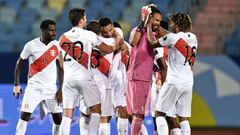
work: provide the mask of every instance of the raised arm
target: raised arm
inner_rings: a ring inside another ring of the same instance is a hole
[[[152,27],[150,22],[147,26],[147,38],[149,43],[147,44],[151,47],[154,48],[161,47],[160,43],[159,42],[154,36],[152,31]]]
[[[97,47],[98,49],[104,53],[110,54],[111,53],[117,49],[121,48],[120,47],[120,45],[123,41],[123,40],[120,36],[116,38],[115,37],[115,42],[113,44],[109,45],[108,45],[103,42],[98,46]]]

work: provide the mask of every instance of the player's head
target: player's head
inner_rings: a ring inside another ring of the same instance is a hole
[[[192,22],[190,16],[184,13],[173,13],[175,14],[171,14],[169,18],[170,22],[170,26],[172,29],[174,33],[181,32],[179,31],[187,32],[191,30],[192,26]]]
[[[43,20],[40,25],[40,28],[42,32],[42,37],[47,40],[50,41],[54,40],[56,37],[56,22],[52,20],[46,19],[48,20]]]
[[[82,28],[86,27],[86,23],[87,21],[85,13],[85,10],[80,8],[74,8],[70,10],[69,13],[68,17],[73,27],[74,27],[78,26]]]
[[[114,28],[113,25],[112,21],[108,18],[106,17],[102,17],[104,18],[99,19],[99,23],[101,27],[101,33],[103,37],[108,38],[112,37],[113,35],[113,33],[114,29],[112,28]]]
[[[150,16],[152,23],[152,29],[154,32],[157,31],[157,30],[160,25],[160,23],[162,19],[162,12],[161,14],[160,10],[158,10],[156,6],[150,6],[152,12],[151,12]]]
[[[99,23],[100,22],[94,21],[96,20],[91,20],[93,21],[88,22],[86,29],[90,31],[92,31],[98,35],[101,33],[101,27]]]

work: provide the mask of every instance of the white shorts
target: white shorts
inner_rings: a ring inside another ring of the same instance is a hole
[[[50,113],[48,112],[54,113],[58,113],[62,112],[62,107],[61,107],[58,105],[56,99],[55,101],[55,96],[56,90],[50,89],[48,90],[54,92],[44,93],[45,90],[46,92],[46,88],[38,88],[30,86],[27,86],[25,90],[25,92],[22,103],[21,110],[21,111],[25,112],[32,113],[39,104],[43,106],[45,114],[46,113]]]
[[[167,116],[172,117],[180,116],[183,117],[191,117],[191,112],[192,94],[192,90],[193,84],[191,83],[182,84],[181,86],[177,86],[174,84],[170,84],[166,82],[165,82],[160,90],[158,100],[156,106],[156,111],[162,112],[166,113]]]
[[[115,77],[112,81],[112,85],[114,101],[113,100],[114,104],[114,108],[115,107],[121,106],[119,107],[125,107],[126,105],[126,81],[125,77],[120,75],[119,73],[118,76]]]
[[[91,107],[92,106],[100,103],[100,94],[97,86],[95,81],[92,79],[88,80],[84,79],[83,80],[79,80],[65,81],[63,87],[63,108],[75,108],[79,103],[79,99],[81,95],[82,95],[84,102],[84,103],[87,107]]]
[[[155,111],[156,113],[155,109],[159,94],[160,89],[157,89],[157,86],[155,82],[153,82],[151,88],[151,113],[152,117],[155,117]]]
[[[81,98],[80,101],[80,105],[79,110],[83,113],[87,115],[91,114],[90,113],[90,109],[87,107],[86,106],[83,100],[83,98]]]

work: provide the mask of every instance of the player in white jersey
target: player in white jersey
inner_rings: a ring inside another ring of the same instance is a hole
[[[124,40],[125,46],[128,46],[123,50],[114,52],[113,63],[112,61],[111,69],[110,71],[112,84],[113,94],[114,107],[116,108],[117,120],[117,126],[118,134],[121,135],[127,135],[128,129],[128,117],[126,103],[126,76],[128,60],[129,56],[129,52],[128,48],[130,48],[130,45],[125,41]],[[123,37],[123,32],[122,32],[120,24],[117,22],[113,22],[114,27],[122,37]]]
[[[117,46],[122,40],[120,37],[116,37],[116,42],[112,45],[109,46],[99,40],[98,36],[94,32],[82,29],[86,26],[86,17],[84,9],[76,8],[72,8],[69,13],[69,19],[73,27],[68,31],[63,34],[60,39],[60,45],[63,51],[65,73],[65,77],[63,89],[63,102],[64,114],[62,122],[60,128],[61,133],[64,135],[70,135],[70,125],[72,120],[73,114],[74,109],[77,102],[79,102],[79,96],[82,95],[84,100],[85,105],[90,108],[91,114],[91,118],[89,123],[89,127],[88,134],[91,135],[96,135],[98,131],[98,127],[100,120],[101,107],[100,100],[100,96],[98,88],[92,74],[90,70],[90,59],[92,50],[95,46],[101,51],[105,53],[111,53],[116,50]]]
[[[161,27],[159,27],[159,33],[164,37],[154,40],[151,28],[151,24],[147,26],[148,32],[148,39],[152,47],[157,47],[168,46],[168,67],[166,80],[163,85],[160,91],[159,96],[156,107],[157,126],[159,134],[164,135],[168,134],[168,127],[164,116],[174,117],[178,116],[180,123],[181,131],[178,124],[171,130],[171,134],[175,135],[178,134],[186,135],[190,135],[190,125],[187,118],[191,117],[191,103],[192,99],[193,77],[192,68],[195,59],[196,51],[198,45],[196,36],[190,32],[192,24],[190,18],[187,14],[181,13],[175,13],[170,16],[170,26],[174,33],[169,33]]]
[[[21,70],[22,65],[24,60],[27,59],[29,60],[29,66],[28,81],[27,85],[23,99],[21,109],[21,115],[16,128],[16,135],[24,135],[26,131],[27,125],[32,113],[35,109],[38,104],[40,104],[45,108],[45,112],[51,112],[54,124],[53,125],[52,135],[59,135],[59,129],[62,117],[61,118],[62,107],[58,106],[57,102],[54,98],[61,98],[61,92],[63,80],[63,63],[59,57],[61,57],[60,48],[58,47],[58,43],[55,39],[56,35],[56,23],[51,20],[45,20],[41,23],[40,27],[42,31],[42,36],[34,39],[30,41],[25,45],[23,50],[21,53],[16,65],[14,77],[14,88],[13,90],[14,96],[18,97],[21,92],[21,88],[19,82],[19,78]],[[57,65],[58,65],[60,73],[59,79],[60,81],[58,93],[56,84],[57,80]],[[58,62],[58,64],[55,63]]]

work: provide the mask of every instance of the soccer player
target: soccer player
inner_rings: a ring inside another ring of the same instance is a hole
[[[151,94],[151,114],[153,118],[154,126],[154,135],[157,135],[157,129],[155,115],[155,107],[158,97],[159,90],[160,90],[162,85],[166,78],[167,70],[166,57],[167,59],[167,48],[157,47],[154,52],[155,54],[154,60],[153,73],[152,77]],[[160,26],[167,30],[168,30],[168,22],[164,20],[163,19],[160,23]]]
[[[154,49],[147,45],[148,44],[147,37],[147,33],[145,25],[148,21],[149,14],[150,14],[153,21],[153,25],[152,26],[154,31],[159,29],[158,28],[162,19],[162,16],[160,11],[154,6],[147,6],[147,10],[148,9],[152,10],[147,14],[141,14],[142,19],[141,20],[140,25],[136,28],[133,29],[130,35],[130,45],[132,46],[128,72],[127,73],[127,89],[126,94],[127,98],[127,110],[129,115],[133,117],[132,121],[131,130],[131,135],[138,135],[140,131],[142,123],[143,123],[144,116],[147,112],[148,111],[149,101],[147,102],[149,95],[152,76],[153,63],[154,55]]]
[[[82,95],[84,100],[85,105],[90,108],[91,114],[91,118],[89,123],[89,127],[88,134],[91,135],[96,135],[98,131],[98,128],[100,120],[101,109],[100,98],[100,94],[92,73],[90,70],[90,60],[91,54],[93,47],[97,47],[101,51],[105,53],[111,53],[116,50],[117,46],[122,40],[120,37],[115,37],[116,41],[110,46],[100,41],[96,34],[94,32],[82,29],[86,26],[86,20],[85,10],[80,8],[74,8],[69,11],[69,19],[73,27],[68,31],[63,34],[60,39],[60,45],[63,51],[63,56],[65,72],[65,79],[63,89],[63,102],[64,114],[60,128],[60,132],[64,135],[70,135],[70,127],[72,119],[75,106],[79,100],[79,96]]]
[[[60,102],[61,98],[61,93],[63,81],[63,62],[61,61],[61,57],[60,48],[58,47],[58,43],[55,39],[56,35],[56,23],[51,20],[43,20],[40,26],[42,33],[41,37],[36,38],[28,42],[24,47],[16,64],[15,72],[14,77],[14,84],[13,93],[15,97],[18,97],[21,92],[21,87],[19,83],[20,81],[19,79],[22,65],[25,59],[29,59],[29,66],[28,81],[27,85],[23,99],[21,109],[21,115],[16,128],[16,135],[24,135],[26,131],[27,125],[32,113],[38,104],[42,105],[47,109],[46,112],[51,112],[54,124],[53,123],[52,134],[55,135],[59,135],[59,128],[62,118],[61,114],[62,108],[58,104],[55,98]],[[59,77],[60,82],[59,87],[57,92],[56,82],[57,78],[57,70],[56,61],[60,70]]]
[[[193,89],[193,76],[192,67],[194,63],[195,59],[196,51],[198,45],[196,36],[190,32],[192,25],[189,15],[182,13],[175,13],[170,16],[170,26],[173,30],[172,33],[169,32],[160,27],[159,28],[159,34],[163,36],[163,37],[156,40],[152,33],[152,28],[151,23],[147,26],[148,34],[148,40],[150,43],[149,45],[152,47],[160,47],[167,46],[169,50],[168,57],[168,67],[166,80],[163,85],[160,91],[158,100],[156,106],[156,119],[157,123],[158,133],[162,135],[168,135],[168,128],[167,123],[165,117],[166,115],[171,118],[178,116],[180,123],[181,130],[179,129],[179,125],[175,125],[171,130],[171,134],[176,135],[182,134],[183,135],[190,135],[190,127],[188,119],[191,115],[192,87]]]
[[[114,54],[110,72],[111,76],[112,86],[113,92],[114,98],[113,96],[114,106],[117,110],[117,126],[118,134],[121,135],[127,135],[128,131],[128,119],[126,103],[126,77],[127,67],[129,56],[129,52],[128,48],[131,46],[126,42],[124,41],[125,46],[128,46],[123,50],[115,51]],[[122,32],[120,24],[117,22],[113,22],[114,28],[114,29],[118,31],[122,38],[123,36],[123,32]]]

